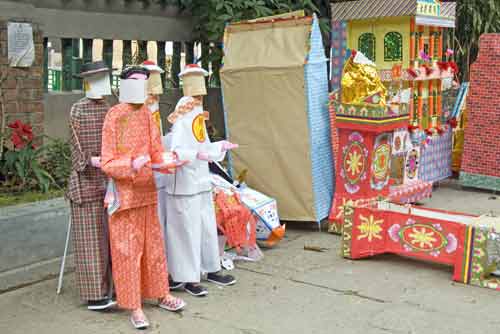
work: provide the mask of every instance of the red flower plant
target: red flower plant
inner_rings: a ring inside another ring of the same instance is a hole
[[[8,127],[12,129],[11,140],[12,143],[16,149],[21,149],[25,147],[29,143],[33,140],[34,136],[33,135],[32,128],[29,124],[25,124],[20,121],[21,120],[17,120],[9,124],[8,123]]]

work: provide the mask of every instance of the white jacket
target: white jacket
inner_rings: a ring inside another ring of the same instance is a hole
[[[205,119],[202,106],[195,106],[189,111],[178,117],[172,127],[170,132],[163,139],[163,144],[166,150],[176,152],[180,161],[187,160],[189,163],[177,169],[175,174],[157,174],[157,188],[162,189],[171,195],[194,195],[213,190],[207,161],[197,159],[197,154],[201,152],[206,153],[211,161],[220,161],[224,159],[226,153],[222,149],[222,142],[211,143],[208,137],[205,125]],[[193,97],[184,97],[177,103],[176,110],[193,102]]]

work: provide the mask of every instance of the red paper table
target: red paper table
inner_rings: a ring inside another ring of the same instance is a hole
[[[385,202],[374,202],[369,205],[359,206],[345,206],[342,236],[342,253],[345,258],[356,259],[370,257],[385,253],[392,253],[427,261],[449,265],[454,268],[453,280],[464,283],[494,289],[500,291],[500,277],[490,276],[488,272],[493,265],[496,270],[500,270],[500,263],[496,253],[500,245],[500,217],[476,216],[465,214],[425,208],[407,207]]]
[[[409,118],[407,114],[392,116],[388,115],[384,107],[358,107],[350,105],[339,104],[336,115],[336,120],[339,138],[339,149],[336,160],[336,188],[329,219],[331,223],[329,231],[335,233],[340,233],[342,220],[343,208],[347,203],[358,205],[379,197],[388,197],[389,193],[390,163],[391,158],[392,132],[396,129],[407,126]]]

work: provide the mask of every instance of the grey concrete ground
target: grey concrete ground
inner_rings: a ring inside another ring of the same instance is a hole
[[[237,286],[226,288],[209,286],[210,296],[199,299],[179,293],[189,304],[182,314],[173,314],[151,306],[145,308],[152,324],[149,333],[242,333],[247,334],[270,333],[479,333],[500,333],[500,292],[456,284],[451,281],[452,268],[404,259],[394,256],[384,256],[355,262],[342,259],[339,255],[340,237],[317,231],[310,225],[296,225],[288,229],[286,239],[274,249],[265,251],[265,257],[261,262],[240,264],[234,273],[239,280]],[[55,296],[56,280],[51,280],[0,295],[0,334],[48,333],[134,333],[125,312],[94,313],[87,311],[79,304],[72,275],[67,276],[63,295]],[[448,186],[443,186],[435,191],[433,199],[425,202],[426,206],[472,213],[494,212],[500,215],[500,197],[491,200],[492,193],[464,191]],[[304,251],[304,244],[328,248],[324,253]]]

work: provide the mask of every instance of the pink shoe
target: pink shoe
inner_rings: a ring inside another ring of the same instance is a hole
[[[133,314],[137,312],[133,312],[130,317],[130,320],[135,329],[142,330],[147,329],[149,326],[150,325],[148,320],[144,314],[144,313],[141,312],[141,314]]]
[[[186,305],[186,304],[182,299],[169,295],[161,300],[158,305],[160,308],[165,309],[169,311],[174,312],[182,310]]]

